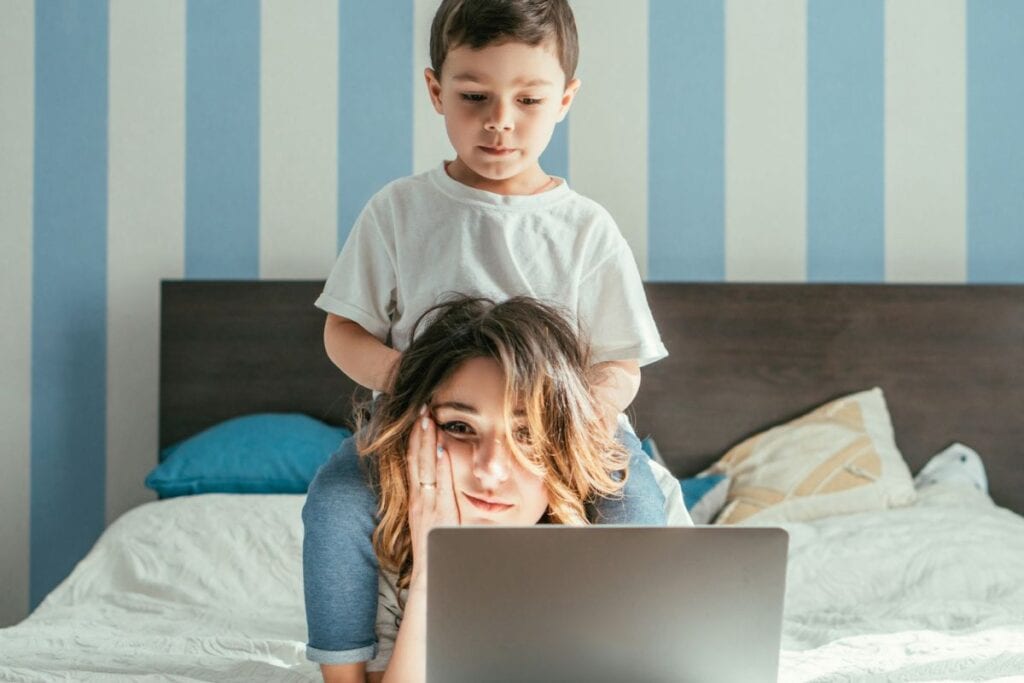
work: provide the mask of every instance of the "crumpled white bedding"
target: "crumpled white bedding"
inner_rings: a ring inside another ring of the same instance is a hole
[[[301,561],[303,495],[206,494],[148,503],[126,513],[109,527],[68,578],[55,589],[23,623],[0,631],[0,681],[107,681],[112,679],[239,682],[320,680],[318,666],[305,659],[306,630],[303,603]]]
[[[301,496],[208,495],[158,501],[133,509],[112,525],[69,577],[22,624],[0,631],[0,681],[56,680],[319,681],[318,667],[304,659],[305,627],[301,578]],[[792,536],[779,681],[836,681],[1013,680],[1024,675],[1024,518],[992,505],[987,498],[969,489],[928,488],[914,507],[786,525]]]
[[[993,505],[987,496],[971,488],[936,485],[923,489],[911,507],[785,525],[791,536],[779,681],[879,681],[1024,680],[1024,517]]]

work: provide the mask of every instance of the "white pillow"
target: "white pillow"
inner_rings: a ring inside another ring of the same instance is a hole
[[[939,483],[953,485],[968,486],[984,493],[988,492],[987,476],[981,458],[977,452],[961,443],[955,443],[931,458],[914,478],[915,487],[919,490]]]
[[[909,470],[894,441],[893,430],[882,391],[878,387],[832,401],[799,418],[756,435],[735,446],[708,471],[728,474],[731,484],[726,505],[715,521],[721,524],[774,524],[790,521],[804,521],[830,516],[909,505],[915,498],[914,486]]]

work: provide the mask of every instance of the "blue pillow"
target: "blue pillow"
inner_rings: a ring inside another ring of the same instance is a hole
[[[303,414],[267,414],[246,415],[222,422],[162,450],[163,462],[146,476],[145,485],[157,492],[160,498],[203,493],[304,493],[318,469],[351,433],[348,429],[331,426]]]
[[[684,503],[695,524],[709,524],[724,505],[729,487],[729,478],[724,474],[713,474],[689,478],[679,479]],[[654,439],[649,437],[641,441],[641,446],[645,453],[660,464],[665,465]]]
[[[694,523],[700,525],[711,524],[715,518],[726,504],[730,483],[728,475],[718,473],[680,480],[684,501]]]
[[[723,474],[713,474],[683,479],[680,480],[684,499],[689,510],[709,493],[721,482],[727,477]]]

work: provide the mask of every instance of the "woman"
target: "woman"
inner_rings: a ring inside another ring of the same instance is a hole
[[[600,406],[587,384],[588,350],[576,331],[557,310],[530,298],[514,298],[498,305],[483,299],[461,298],[431,310],[417,326],[430,322],[401,357],[389,394],[378,398],[370,421],[361,432],[359,447],[380,505],[372,542],[381,570],[377,626],[379,645],[376,658],[365,664],[367,681],[417,681],[425,678],[426,587],[427,583],[426,538],[431,527],[465,524],[527,525],[541,522],[586,525],[596,499],[617,496],[624,483],[629,454],[604,428]],[[661,467],[655,474],[670,481],[674,493],[666,502],[670,519],[688,521],[676,481]],[[365,665],[361,663],[334,670],[324,665],[325,680]]]

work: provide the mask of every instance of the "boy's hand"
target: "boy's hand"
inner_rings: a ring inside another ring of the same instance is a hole
[[[394,369],[397,365],[401,356],[400,352],[385,345],[355,322],[333,314],[327,314],[324,332],[324,341],[327,354],[334,364],[359,385],[377,391],[390,392]]]
[[[616,436],[619,428],[618,417],[621,411],[616,410],[613,406],[609,409],[606,409],[603,418],[603,422],[607,433],[613,440]]]
[[[618,429],[618,415],[632,403],[640,384],[640,370],[637,360],[624,360],[599,363],[591,367],[589,374],[593,390],[603,407],[603,421],[609,434],[614,437]]]

